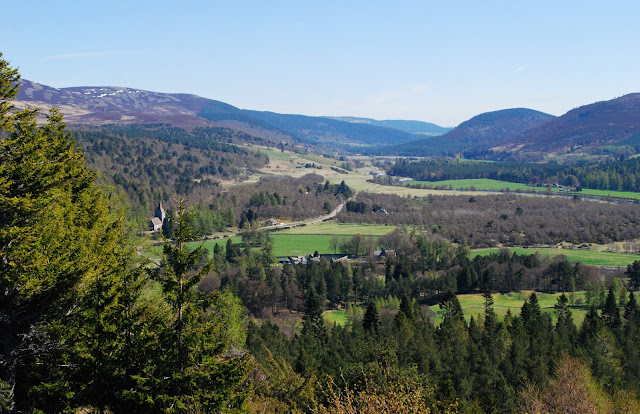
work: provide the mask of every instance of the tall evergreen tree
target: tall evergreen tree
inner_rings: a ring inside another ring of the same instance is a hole
[[[628,264],[627,269],[625,273],[630,279],[630,284],[632,285],[633,289],[637,291],[640,287],[640,261],[635,260],[632,264]]]
[[[57,111],[52,110],[44,127],[36,125],[36,110],[11,112],[10,100],[16,95],[18,75],[0,56],[0,287],[0,344],[3,350],[0,371],[2,403],[6,410],[28,411],[36,408],[31,394],[40,382],[43,361],[58,357],[62,344],[56,340],[54,327],[73,316],[87,282],[106,272],[113,253],[108,247],[112,242],[113,227],[102,192],[94,185],[96,174],[85,166],[83,154],[77,151]],[[60,390],[54,403],[61,410],[66,408],[65,395],[70,390]]]
[[[556,349],[555,351],[556,355],[560,355],[562,352],[569,351],[574,345],[577,335],[577,331],[573,319],[571,311],[568,305],[568,299],[564,293],[557,299],[557,302],[554,306],[557,321],[555,329],[556,338],[555,345]]]
[[[613,289],[609,289],[605,303],[601,315],[602,319],[606,325],[616,333],[621,326],[621,321],[620,310],[618,306],[615,294]]]
[[[634,293],[631,290],[629,293],[629,297],[624,309],[624,318],[627,324],[637,322],[640,315],[638,313],[638,308]]]
[[[303,335],[308,333],[309,334],[322,342],[326,341],[327,335],[324,319],[322,315],[323,309],[320,303],[320,300],[314,289],[309,289],[305,299],[305,315],[303,319]]]
[[[370,301],[365,312],[362,323],[365,331],[371,333],[378,333],[380,323],[378,310],[374,301]]]
[[[161,285],[163,298],[170,312],[158,328],[157,346],[149,349],[148,375],[137,377],[141,404],[148,410],[187,410],[217,412],[221,410],[242,409],[248,390],[242,386],[251,365],[243,350],[235,347],[243,346],[243,339],[233,339],[239,336],[233,332],[240,322],[238,300],[230,293],[214,292],[208,295],[199,291],[196,287],[210,269],[213,263],[209,262],[197,268],[201,254],[202,246],[192,250],[187,247],[187,243],[194,240],[197,235],[191,225],[192,214],[185,209],[184,200],[180,200],[176,217],[173,241],[164,240],[162,265],[151,274]]]

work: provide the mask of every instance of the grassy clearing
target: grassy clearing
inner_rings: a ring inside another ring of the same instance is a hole
[[[542,255],[546,255],[553,257],[561,254],[566,256],[568,261],[573,262],[580,262],[587,265],[602,266],[616,266],[623,267],[631,263],[636,260],[640,260],[640,255],[609,252],[604,252],[589,250],[565,249],[543,248],[509,248],[510,252],[515,252],[519,254],[532,254],[536,252]],[[478,255],[487,255],[491,253],[495,253],[500,250],[496,248],[489,249],[473,250],[471,253],[471,259]]]
[[[270,159],[274,159],[288,162],[292,160],[297,157],[297,154],[287,151],[283,152],[278,150],[269,149],[265,147],[255,146],[251,146],[246,148],[256,150],[261,153],[266,154]]]
[[[597,190],[595,189],[583,189],[582,194],[592,195],[602,197],[614,197],[634,199],[640,199],[640,193],[624,191]]]
[[[444,190],[426,189],[417,189],[400,186],[395,186],[381,185],[369,191],[372,193],[397,195],[403,197],[425,197],[429,195],[475,195],[473,196],[493,194],[489,192],[467,191]]]
[[[508,310],[515,316],[520,314],[520,310],[525,301],[529,298],[531,291],[524,291],[505,294],[493,294],[494,306],[494,310],[499,319],[503,319]],[[468,294],[464,295],[457,295],[463,310],[465,319],[468,323],[472,316],[477,320],[481,320],[484,316],[484,297],[480,294]],[[544,313],[548,313],[555,321],[555,316],[553,307],[561,293],[550,294],[537,292],[536,294],[541,308]],[[579,327],[588,311],[585,307],[573,307],[571,309],[575,325]],[[441,310],[437,304],[429,308],[436,314],[435,323],[439,324],[442,320]],[[573,299],[578,302],[584,301],[585,292],[576,292]],[[570,294],[566,294],[570,301],[571,301]]]
[[[309,225],[297,227],[280,231],[276,234],[312,234],[335,235],[347,235],[351,236],[356,234],[369,235],[373,235],[377,236],[387,234],[400,226],[375,225],[361,224],[344,224],[331,221]]]
[[[431,182],[432,181],[411,181],[404,183],[406,185],[419,184],[437,187],[445,186],[454,189],[469,189],[472,187],[479,191],[500,191],[506,189],[510,191],[534,191],[542,193],[548,192],[557,193],[565,193],[558,188],[534,187],[523,184],[490,179],[463,179],[459,180],[447,180]],[[635,199],[640,199],[640,193],[633,192],[604,190],[586,189],[583,188],[582,192],[572,194],[591,195],[601,197],[611,197]]]
[[[403,183],[406,185],[418,184],[431,186],[434,187],[450,187],[453,189],[468,189],[472,187],[480,191],[499,191],[504,189],[508,189],[511,191],[521,190],[522,191],[530,191],[532,190],[543,191],[547,188],[526,186],[526,184],[514,183],[490,179],[462,179],[460,180],[449,180],[430,182],[432,181],[411,181]]]
[[[274,234],[272,237],[274,241],[274,252],[276,256],[287,256],[291,255],[295,256],[312,254],[316,251],[322,254],[335,253],[330,247],[330,241],[333,235],[314,235],[292,234]]]
[[[334,236],[343,239],[359,233],[350,233],[346,232],[339,234],[286,234],[282,232],[272,234],[271,236],[274,243],[274,254],[277,256],[297,256],[313,254],[316,251],[322,254],[330,254],[335,253],[330,246],[330,241]],[[208,240],[204,242],[203,247],[209,250],[210,255],[212,256],[215,244],[219,244],[224,251],[228,238],[222,238],[224,239]],[[151,250],[155,258],[159,258],[162,251],[162,246],[154,246]],[[232,237],[231,239],[234,244],[238,244],[242,243],[241,237]],[[189,248],[197,248],[202,242],[187,243]],[[359,234],[367,235],[373,237],[378,234],[360,232]],[[388,228],[387,232],[393,230]],[[387,233],[378,232],[382,234]]]
[[[204,249],[205,248],[209,250],[210,257],[212,258],[215,245],[217,244],[221,247],[223,251],[225,250],[228,238],[220,238],[222,239],[208,240],[201,242],[195,242],[187,243],[187,247],[193,249],[197,248],[202,244]],[[231,239],[234,244],[238,244],[242,243],[241,237],[231,237]]]
[[[346,312],[343,310],[332,310],[328,311],[324,311],[323,316],[324,320],[330,324],[342,326],[346,326],[347,322]]]
[[[274,244],[274,254],[277,256],[299,256],[312,254],[316,251],[322,254],[329,254],[334,252],[330,247],[330,241],[333,235],[320,235],[274,234],[272,237]],[[209,240],[204,242],[204,247],[208,249],[212,256],[213,250],[216,243],[224,250],[228,239],[221,239],[219,240]],[[238,237],[231,238],[234,244],[238,244],[242,243],[242,239]],[[189,248],[196,248],[201,242],[188,243]],[[347,236],[337,236],[341,238]]]

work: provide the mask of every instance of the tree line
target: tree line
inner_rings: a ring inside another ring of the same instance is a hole
[[[399,390],[394,387],[398,378],[407,386],[400,394],[407,407],[389,412],[462,412],[466,413],[565,412],[631,413],[639,410],[637,353],[638,311],[635,295],[630,293],[623,309],[617,305],[615,294],[610,289],[604,310],[597,312],[592,308],[579,328],[574,323],[567,296],[561,295],[554,307],[555,323],[541,308],[535,293],[531,294],[518,315],[508,312],[502,321],[497,317],[491,293],[486,292],[484,316],[465,320],[459,300],[454,294],[445,295],[439,304],[444,319],[438,327],[430,323],[416,301],[404,295],[397,312],[389,312],[370,302],[364,317],[351,320],[347,327],[335,326],[328,328],[320,322],[318,304],[312,293],[306,300],[302,332],[288,339],[273,323],[250,324],[247,339],[248,347],[266,372],[264,380],[258,383],[253,401],[269,413],[278,410],[303,411],[305,406],[320,405],[316,412],[355,412],[373,403],[357,391],[367,387],[371,398],[398,396]],[[328,394],[313,394],[313,388],[328,389],[322,378],[334,378]],[[370,380],[389,385],[392,389],[368,388]],[[380,407],[388,407],[392,401],[379,401]]]
[[[616,191],[640,191],[640,161],[637,157],[624,160],[610,160],[598,162],[564,165],[553,163],[478,162],[469,161],[435,160],[412,161],[407,159],[398,159],[395,164],[389,166],[388,174],[394,176],[408,176],[417,180],[435,182],[445,180],[452,180],[485,178],[533,185],[537,186],[542,185],[558,184],[570,186],[581,186],[586,188]]]

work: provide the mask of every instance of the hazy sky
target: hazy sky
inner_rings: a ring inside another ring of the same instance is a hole
[[[174,1],[28,1],[0,0],[3,18],[0,39],[0,50],[26,79],[56,87],[79,86],[124,86],[163,92],[185,92],[223,101],[241,108],[311,115],[347,115],[386,119],[417,119],[451,127],[479,113],[514,107],[526,107],[560,115],[574,107],[640,91],[640,2],[636,1],[391,1]]]

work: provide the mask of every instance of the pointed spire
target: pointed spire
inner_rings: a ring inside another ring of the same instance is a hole
[[[155,217],[159,218],[163,223],[166,217],[166,214],[161,202],[159,202],[158,206],[155,212]]]

